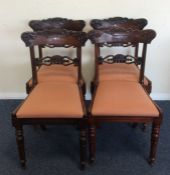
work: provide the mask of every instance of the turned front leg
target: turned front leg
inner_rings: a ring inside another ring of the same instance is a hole
[[[80,166],[82,170],[85,169],[86,159],[87,148],[86,150],[87,147],[87,142],[86,129],[84,128],[80,128]]]
[[[19,155],[19,156],[22,168],[23,166],[24,168],[26,164],[25,153],[24,143],[23,130],[22,126],[16,126],[16,139]]]
[[[90,125],[89,130],[89,157],[90,163],[94,163],[96,155],[96,126],[94,125]]]
[[[155,162],[157,149],[158,142],[160,133],[160,129],[161,121],[157,119],[156,118],[153,122],[152,126],[151,141],[150,155],[149,160],[149,164],[151,164],[151,165]]]

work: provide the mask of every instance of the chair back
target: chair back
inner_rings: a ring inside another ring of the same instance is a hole
[[[22,33],[21,38],[24,42],[27,47],[29,47],[30,53],[31,62],[32,70],[33,86],[34,86],[38,83],[37,74],[37,70],[40,66],[44,65],[49,66],[55,64],[59,64],[65,66],[73,65],[78,66],[78,83],[80,82],[82,78],[81,73],[81,47],[84,46],[87,39],[86,33],[79,31],[71,31],[63,29],[53,29],[55,30],[50,30],[34,32],[26,32]],[[59,47],[68,48],[72,47],[76,49],[76,58],[72,58],[68,56],[62,56],[61,54],[57,55],[49,56],[44,56],[38,55],[37,57],[35,51],[34,47],[36,46],[54,48]]]
[[[76,31],[82,31],[85,26],[85,21],[81,20],[74,20],[65,18],[61,18],[57,17],[59,18],[51,18],[40,20],[32,20],[29,22],[29,26],[34,30],[32,31],[41,31],[57,29],[64,29]],[[38,52],[40,56],[41,58],[43,54],[43,47],[38,46]]]
[[[90,25],[94,28],[92,29],[101,30],[112,29],[116,28],[115,29],[119,28],[129,30],[127,29],[142,30],[148,23],[147,19],[143,18],[134,19],[130,18],[122,17],[111,17],[113,18],[101,19],[93,19],[90,21]],[[137,44],[134,49],[134,54],[137,55],[138,55],[139,47]]]
[[[134,64],[138,65],[140,62],[140,70],[139,83],[143,84],[144,78],[145,62],[146,58],[147,44],[148,44],[155,38],[156,34],[154,30],[149,30],[151,29],[145,30],[121,29],[117,29],[113,28],[115,29],[103,30],[93,30],[88,33],[88,37],[95,46],[95,61],[96,65],[95,72],[95,81],[98,82],[98,64],[106,63],[110,64],[119,63]],[[111,55],[110,54],[103,57],[100,54],[100,48],[105,46],[110,48],[115,46],[118,47],[130,47],[128,48],[139,46],[140,44],[142,53],[143,54],[139,55],[138,51],[137,54],[133,55],[128,54],[128,55],[121,54]]]

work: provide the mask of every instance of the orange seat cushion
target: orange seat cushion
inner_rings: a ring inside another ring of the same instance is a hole
[[[83,110],[80,95],[80,93],[77,85],[72,83],[53,83],[49,82],[51,83],[41,83],[36,86],[31,92],[22,105],[16,114],[17,118],[81,118],[83,115]]]
[[[102,81],[112,80],[121,81],[133,81],[138,82],[139,78],[139,70],[135,64],[118,63],[110,64],[105,63],[100,65],[99,66],[99,82]],[[144,80],[144,84],[147,85],[148,85],[148,82],[146,78]]]
[[[135,82],[126,82],[124,81],[116,83],[113,81],[104,81],[99,83],[94,101],[92,108],[92,115],[97,116],[146,116],[151,116],[158,117],[159,113],[157,109],[148,95],[140,84]]]
[[[47,66],[43,65],[43,67],[42,65],[38,71],[38,81],[39,83],[44,82],[60,82],[58,81],[65,82],[74,82],[74,84],[77,80],[77,66],[69,65],[70,66],[57,65],[53,65]],[[30,80],[29,83],[30,87],[32,84],[32,80]]]

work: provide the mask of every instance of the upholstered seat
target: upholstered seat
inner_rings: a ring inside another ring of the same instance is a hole
[[[92,115],[95,116],[144,116],[148,117],[152,116],[157,117],[159,116],[159,112],[153,103],[150,99],[145,91],[142,86],[138,83],[134,82],[129,82],[121,81],[118,83],[113,82],[115,81],[105,81],[100,83],[98,86],[93,105],[92,110]]]
[[[41,83],[36,86],[31,92],[30,94],[16,114],[17,118],[79,118],[83,117],[83,111],[78,87],[76,84],[66,83],[55,83],[49,82],[51,83],[44,82],[46,83]]]
[[[73,65],[67,66],[60,65],[56,65],[46,66],[44,65],[39,68],[41,69],[39,69],[37,74],[38,78],[37,78],[39,83],[46,82],[69,82],[76,83],[77,81],[77,67]],[[30,86],[32,86],[32,80],[30,80],[29,83]]]
[[[139,78],[139,74],[140,74],[139,70],[135,64],[129,64],[121,63],[109,64],[106,63],[99,65],[99,69],[98,67],[99,73],[99,82],[102,81],[114,80],[119,81],[129,81],[138,82]],[[145,77],[144,79],[144,84],[147,85],[148,85],[148,81]]]

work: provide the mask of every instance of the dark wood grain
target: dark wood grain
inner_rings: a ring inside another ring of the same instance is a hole
[[[60,47],[66,46],[66,47],[70,46],[70,45],[75,47],[79,46],[83,46],[85,43],[87,39],[86,34],[85,32],[81,32],[71,31],[63,29],[54,29],[52,30],[41,31],[35,32],[26,32],[22,33],[21,38],[25,43],[26,45],[27,46],[42,45],[46,45],[46,46],[51,45],[62,46]]]
[[[155,38],[156,34],[156,32],[155,31],[150,29],[145,30],[141,30],[127,29],[129,30],[124,29],[114,28],[115,29],[99,30],[93,30],[88,33],[88,37],[94,45],[95,44],[99,44],[112,43],[112,44],[116,43],[117,45],[120,44],[126,44],[130,43],[134,44],[141,43],[149,43]]]
[[[90,21],[90,25],[95,29],[100,30],[112,28],[124,28],[128,29],[130,28],[137,29],[141,30],[142,29],[146,26],[148,22],[147,23],[147,19],[144,18],[134,19],[119,17],[112,17],[114,18],[102,19],[93,19]]]
[[[65,18],[61,18],[57,17],[59,18],[51,18],[39,20],[32,20],[29,22],[29,26],[35,31],[39,31],[55,29],[64,29],[78,31],[82,31],[85,26],[85,21],[81,20],[74,20]]]

